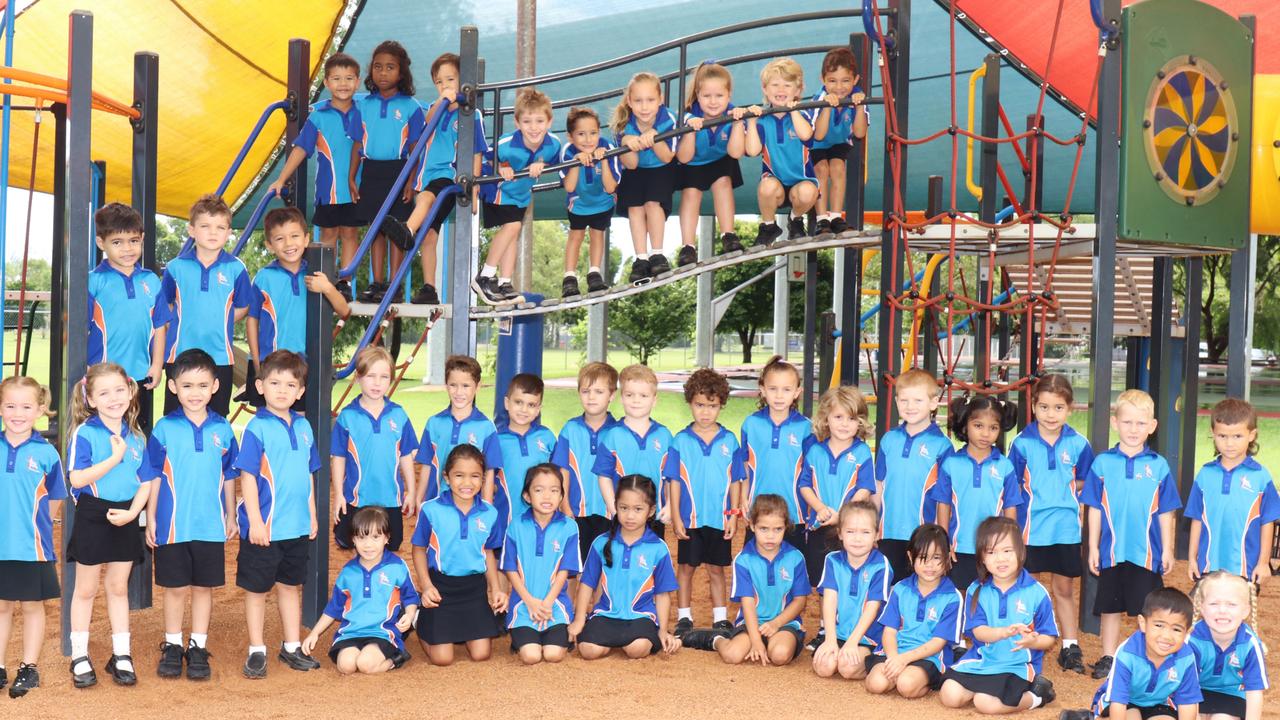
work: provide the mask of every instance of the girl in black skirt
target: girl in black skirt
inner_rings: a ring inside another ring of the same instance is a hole
[[[715,215],[721,232],[722,254],[740,250],[742,246],[734,231],[734,189],[743,184],[738,160],[744,153],[745,144],[743,108],[735,108],[731,102],[732,76],[724,66],[704,61],[695,72],[685,106],[684,123],[697,131],[681,137],[677,151],[678,166],[675,186],[680,192],[680,223],[683,243],[676,262],[681,266],[697,261],[696,240],[697,227],[704,192],[711,191]],[[703,129],[702,124],[705,119],[727,115],[735,118],[734,122]]]

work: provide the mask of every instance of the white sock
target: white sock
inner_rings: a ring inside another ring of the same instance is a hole
[[[1062,642],[1062,648],[1064,649],[1076,646],[1078,643],[1076,639],[1063,639]]]
[[[125,656],[130,655],[130,632],[112,634],[112,639],[113,655],[118,656]],[[116,664],[117,670],[132,672],[134,669],[130,660],[119,660]]]
[[[81,632],[73,632],[68,633],[71,647],[71,656],[74,658],[85,658],[85,660],[76,664],[73,669],[73,673],[80,674],[86,673],[92,668],[87,659],[88,653],[88,642],[89,634],[87,631]]]
[[[203,649],[206,647],[207,639],[207,634],[190,633],[190,643],[199,648]]]
[[[563,274],[565,278],[569,278],[571,277],[576,279],[577,275],[576,271],[567,271]]]
[[[164,641],[169,644],[181,646],[182,644],[182,633],[166,633],[164,635]]]
[[[509,277],[500,277],[498,280],[499,285],[509,285],[512,283],[512,279]]]
[[[598,266],[592,266],[590,267],[589,268],[589,272],[600,273],[602,272]]]
[[[692,617],[691,608],[687,607],[678,608],[678,619],[682,620],[685,619],[692,621]]]
[[[1028,693],[1032,695],[1032,700],[1030,709],[1035,709],[1043,704],[1043,699],[1039,696],[1033,693]]]
[[[491,278],[496,276],[497,272],[497,267],[492,265],[485,264],[482,268],[480,275],[483,277],[487,277]]]
[[[649,255],[649,259],[651,260],[660,256],[663,256],[664,254],[661,248],[651,249]]]
[[[284,642],[283,647],[286,652],[295,652],[299,650],[301,643],[299,642]]]
[[[727,608],[723,606],[713,608],[713,622],[727,621]]]
[[[250,645],[248,651],[249,655],[256,653],[266,654],[266,646],[260,646]]]

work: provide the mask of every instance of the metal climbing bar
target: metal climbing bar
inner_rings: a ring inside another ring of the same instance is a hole
[[[221,181],[215,192],[219,197],[223,196],[235,175],[272,114],[278,110],[287,110],[291,104],[287,99],[272,103],[266,107]]]
[[[252,212],[244,228],[239,235],[233,248],[231,254],[238,257],[242,252],[249,238],[267,211],[267,207],[273,199],[277,197],[276,191],[269,189],[263,196]]]

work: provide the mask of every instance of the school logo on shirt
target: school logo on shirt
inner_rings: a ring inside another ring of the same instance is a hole
[[[1072,465],[1070,455],[1065,449],[1062,453],[1061,460],[1062,463],[1068,465]]]
[[[927,621],[934,621],[938,620],[938,617],[936,608],[930,607],[927,612],[927,616],[926,617]]]
[[[486,525],[482,519],[477,519],[475,522],[475,526],[478,531],[483,532],[487,531]]]
[[[392,584],[389,577],[386,575],[385,571],[379,571],[378,581],[380,585],[389,586]]]
[[[132,460],[141,462],[141,455],[139,451],[135,448],[131,448],[129,449]]]
[[[999,473],[997,468],[993,465],[990,470],[991,477],[995,478],[999,478]]]
[[[1170,668],[1167,674],[1167,680],[1172,683],[1178,681],[1178,674],[1176,668]]]
[[[388,426],[392,432],[398,432],[397,423],[392,419],[388,419]]]
[[[220,433],[214,432],[211,437],[213,444],[219,449],[225,449]]]
[[[468,434],[468,444],[473,445],[478,445],[476,436],[474,432]]]
[[[1249,491],[1253,491],[1251,484],[1247,475],[1241,477],[1241,486],[1242,490]]]
[[[779,568],[779,574],[783,581],[790,581],[791,579],[790,571],[785,568]]]
[[[929,457],[929,449],[927,445],[921,444],[919,454],[921,457]]]
[[[723,442],[720,446],[722,456],[727,457],[731,456],[731,452],[729,449]]]
[[[394,111],[394,119],[398,122],[402,120],[402,115],[401,110],[397,109],[395,110]]]
[[[149,285],[146,281],[141,282],[141,286],[145,295],[150,296],[153,294]]]
[[[546,452],[547,448],[545,442],[541,439],[537,439],[537,447],[540,452]]]
[[[1021,599],[1017,599],[1015,606],[1015,612],[1019,614],[1025,614],[1027,611],[1024,603]]]
[[[790,433],[788,437],[789,443],[792,447],[799,446],[799,441],[797,437],[794,433]]]
[[[794,129],[789,129],[788,132],[788,138],[793,140],[797,139],[797,135]]]
[[[853,453],[851,452],[850,452],[846,454],[845,458],[848,462],[852,463],[856,461],[856,460]]]
[[[1153,477],[1153,472],[1150,464],[1144,464],[1144,473],[1147,478]]]
[[[223,272],[219,271],[216,275],[216,281],[221,285],[229,285],[229,280]]]
[[[652,444],[653,451],[662,451],[662,446],[659,440],[655,439]]]
[[[638,566],[643,569],[649,569],[649,564],[645,555],[640,553],[638,556]]]
[[[34,457],[29,457],[27,462],[27,466],[30,471],[39,473],[41,469]]]
[[[557,553],[561,551],[561,542],[556,538],[553,542],[553,552]]]

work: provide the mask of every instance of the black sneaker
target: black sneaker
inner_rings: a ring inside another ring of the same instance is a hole
[[[36,665],[23,663],[19,667],[15,679],[8,692],[10,698],[21,698],[31,690],[39,687],[40,683],[39,674]]]
[[[562,281],[562,298],[567,298],[580,295],[581,293],[577,277],[574,275],[566,275]]]
[[[824,218],[817,221],[814,235],[822,235],[831,233],[832,229],[831,220]]]
[[[0,667],[0,690],[7,686],[8,682],[7,670],[3,667]]]
[[[722,234],[721,239],[721,253],[724,254],[742,251],[743,247],[739,238],[735,233],[730,232]]]
[[[403,284],[398,284],[392,294],[390,303],[396,304],[404,302],[404,288]],[[380,298],[378,302],[382,302]]]
[[[840,234],[845,232],[848,230],[848,226],[847,222],[843,216],[838,216],[830,220],[830,231],[834,234]]]
[[[728,620],[722,620],[713,623],[712,628],[713,630],[725,633],[731,633],[733,626]]]
[[[384,235],[400,250],[405,251],[412,249],[414,242],[414,233],[404,222],[390,215],[386,215],[380,227],[380,232]]]
[[[681,640],[683,646],[688,648],[706,651],[714,651],[715,639],[723,637],[727,638],[731,632],[715,629],[694,628],[685,633]]]
[[[956,644],[951,646],[950,650],[953,658],[952,664],[957,662],[967,653],[968,649],[966,646],[960,644]]]
[[[1086,669],[1081,648],[1077,645],[1072,645],[1074,646],[1061,648],[1058,658],[1058,664],[1063,669],[1083,675]]]
[[[769,246],[782,235],[782,231],[776,222],[768,223],[761,222],[759,226],[755,242],[756,245],[765,246]]]
[[[209,651],[205,648],[199,647],[190,642],[186,650],[187,666],[186,676],[190,680],[206,680],[210,678],[211,670],[208,659],[210,655]]]
[[[1032,682],[1028,691],[1041,699],[1041,706],[1047,705],[1053,702],[1056,697],[1056,693],[1054,689],[1053,684],[1044,674],[1038,674]]]
[[[1109,655],[1103,655],[1097,662],[1093,664],[1091,675],[1093,679],[1102,679],[1108,677],[1111,671],[1113,663],[1113,657]]]
[[[365,303],[372,303],[376,304],[381,302],[389,287],[387,283],[379,281],[374,281],[365,290],[358,295],[358,301]]]
[[[683,638],[686,634],[694,628],[692,618],[680,618],[677,622],[673,631],[673,635],[678,638]]]
[[[636,257],[631,267],[629,277],[629,282],[633,284],[639,284],[651,278],[650,263],[647,258]]]
[[[806,233],[804,221],[804,217],[793,217],[789,220],[788,227],[788,239],[795,239],[805,237]]]
[[[97,678],[96,673],[88,656],[71,659],[70,670],[74,687],[79,688],[87,688],[97,684]],[[83,673],[76,673],[75,667],[82,663],[88,665],[88,670]]]
[[[491,305],[496,304],[497,288],[496,278],[481,275],[477,275],[472,281],[471,286],[476,293],[481,302]]]
[[[587,278],[587,282],[588,292],[596,292],[608,290],[608,286],[601,273],[593,271],[588,273]]]
[[[393,663],[393,669],[399,669],[411,659],[411,656],[407,649],[400,649],[394,657],[390,658]]]
[[[825,633],[819,632],[806,644],[805,648],[811,652],[815,652],[825,641]]]
[[[698,259],[697,251],[695,247],[691,245],[683,245],[679,251],[676,264],[678,268],[697,263]]]
[[[133,661],[130,655],[115,655],[113,654],[108,662],[106,666],[106,670],[111,676],[115,683],[122,686],[132,686],[136,684],[137,680],[136,674],[133,670],[120,668],[120,664],[127,661],[132,668]]]
[[[283,645],[278,654],[278,659],[293,669],[300,671],[307,671],[320,668],[320,663],[312,657],[304,653],[300,648],[292,652],[285,650]]]
[[[440,299],[436,289],[432,284],[425,284],[420,286],[410,299],[410,304],[423,305],[436,305],[440,304]]]
[[[181,645],[167,642],[162,642],[160,646],[160,658],[157,668],[157,675],[162,678],[179,678],[182,674],[183,662],[186,656]]]
[[[664,273],[670,272],[671,268],[668,259],[660,251],[650,256],[649,261],[649,273],[652,278]]]
[[[349,303],[353,301],[353,296],[351,286],[349,280],[341,279],[334,284],[336,289],[345,300]]]
[[[267,663],[266,654],[262,652],[252,652],[249,655],[242,669],[242,674],[249,679],[261,679],[267,677]]]
[[[496,290],[496,298],[500,303],[507,304],[520,304],[525,302],[524,296],[517,292],[509,281],[500,282]]]
[[[1059,715],[1059,720],[1094,720],[1095,716],[1091,710],[1062,710]]]

